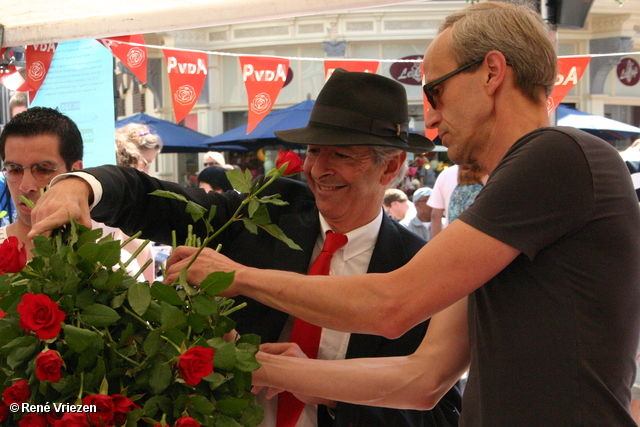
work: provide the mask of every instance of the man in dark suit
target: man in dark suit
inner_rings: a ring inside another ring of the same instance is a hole
[[[302,251],[294,250],[266,233],[250,234],[241,223],[235,223],[221,234],[215,244],[221,243],[223,253],[238,262],[256,267],[305,273],[321,249],[327,231],[346,234],[349,242],[335,254],[331,264],[332,273],[341,275],[389,272],[404,265],[426,242],[388,218],[381,209],[385,189],[402,179],[406,170],[406,151],[423,152],[433,149],[431,141],[417,134],[409,134],[406,95],[403,85],[379,75],[336,70],[319,95],[307,127],[278,133],[278,137],[290,143],[310,144],[303,168],[309,185],[287,179],[276,180],[266,191],[266,195],[279,193],[290,204],[285,206],[269,205],[270,219],[301,247]],[[87,169],[86,180],[65,179],[52,186],[51,193],[66,213],[74,203],[88,210],[88,200],[94,197],[98,200],[91,212],[92,218],[131,233],[141,230],[144,238],[167,243],[171,230],[177,230],[179,242],[184,238],[187,227],[192,221],[181,203],[147,195],[154,189],[163,189],[179,193],[204,206],[217,205],[213,228],[221,227],[235,211],[244,196],[233,192],[223,194],[207,193],[156,180],[131,169],[112,167]],[[456,426],[460,408],[460,394],[455,386],[432,411],[399,410],[323,401],[310,397],[297,425],[374,426]],[[428,327],[428,321],[418,325],[399,338],[392,340],[370,335],[343,333],[324,329],[320,343],[319,358],[353,358],[409,355],[416,350]],[[238,312],[235,318],[239,333],[258,333],[265,342],[288,341],[292,322],[287,314],[248,299],[248,307]],[[275,425],[274,412],[268,411],[263,425]],[[331,409],[320,408],[316,419],[316,403],[326,403]],[[202,225],[194,224],[194,233],[205,233]],[[91,191],[87,182],[93,183]]]

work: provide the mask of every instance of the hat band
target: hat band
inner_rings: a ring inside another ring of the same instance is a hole
[[[399,124],[395,124],[385,120],[374,117],[367,116],[355,111],[337,107],[316,104],[313,107],[308,124],[314,123],[341,127],[374,135],[384,137],[396,137],[407,143],[409,138],[408,123]]]

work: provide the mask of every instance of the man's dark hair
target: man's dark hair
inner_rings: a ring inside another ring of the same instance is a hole
[[[13,117],[5,126],[0,136],[0,156],[4,162],[5,156],[5,146],[7,137],[12,136],[28,137],[42,135],[50,135],[57,136],[59,140],[59,152],[65,163],[68,170],[71,170],[73,163],[83,158],[83,142],[81,133],[74,122],[67,116],[59,112],[58,110],[45,107],[33,107],[22,112]]]
[[[197,178],[197,182],[204,182],[210,185],[214,191],[216,190],[220,190],[224,192],[234,190],[228,179],[226,175],[226,169],[218,166],[212,166],[206,168],[201,171]]]

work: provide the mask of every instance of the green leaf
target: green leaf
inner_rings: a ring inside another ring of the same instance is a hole
[[[38,254],[45,257],[50,257],[54,252],[53,246],[49,238],[41,235],[36,235],[33,240],[33,242]]]
[[[116,311],[102,304],[95,304],[84,309],[80,315],[81,319],[86,325],[100,328],[109,326],[118,321],[120,317]]]
[[[206,324],[202,317],[194,313],[189,313],[187,317],[187,322],[188,324],[192,329],[194,333],[199,334],[203,332],[205,330]]]
[[[14,369],[22,362],[34,356],[40,344],[38,339],[37,341],[32,342],[26,346],[15,347],[8,355],[6,361],[10,368]]]
[[[156,190],[148,194],[158,196],[170,199],[182,201],[186,203],[187,199],[183,196],[179,194],[172,192],[164,190]]]
[[[143,348],[147,356],[147,357],[151,357],[155,355],[160,349],[162,345],[162,341],[161,337],[162,331],[159,329],[155,329],[149,333],[143,343]]]
[[[175,288],[171,287],[173,286],[166,285],[160,282],[154,282],[151,288],[151,296],[161,302],[164,301],[172,305],[177,306],[187,306],[186,302],[181,298]]]
[[[238,398],[226,398],[217,401],[216,408],[222,413],[227,415],[234,416],[241,414],[241,413],[247,405],[248,402],[246,400]]]
[[[128,293],[124,293],[117,295],[112,299],[110,304],[111,308],[117,309],[117,308],[121,307],[124,302],[124,301],[128,295]]]
[[[286,201],[280,198],[280,194],[275,194],[273,195],[265,196],[260,198],[259,201],[262,203],[269,203],[280,206],[284,206],[290,204]]]
[[[259,201],[258,202],[255,198],[251,198],[248,204],[248,216],[252,219],[255,213],[261,205]]]
[[[157,358],[154,362],[150,372],[149,379],[149,385],[153,393],[157,395],[162,394],[171,383],[173,376],[170,366],[161,359],[161,358]]]
[[[206,416],[210,415],[215,411],[215,406],[205,397],[201,395],[192,395],[191,398],[192,407],[198,412]]]
[[[99,260],[99,255],[98,255],[100,248],[100,244],[93,242],[88,242],[78,249],[76,253],[82,258],[92,263],[97,263]]]
[[[256,427],[263,420],[264,416],[264,410],[260,405],[250,404],[244,409],[239,421],[240,424],[245,427]]]
[[[253,234],[257,234],[258,230],[258,228],[253,222],[250,218],[244,217],[243,216],[242,220],[244,224],[246,229]]]
[[[266,206],[264,205],[260,205],[253,215],[252,214],[251,218],[256,225],[261,226],[265,225],[270,224],[271,220]]]
[[[233,369],[236,363],[236,350],[234,342],[230,342],[226,343],[219,348],[215,348],[214,362],[214,366],[219,369],[230,371]]]
[[[233,282],[235,276],[235,272],[224,272],[218,271],[210,274],[200,283],[200,288],[205,292],[210,295],[218,295],[230,287]]]
[[[269,224],[260,227],[273,236],[277,238],[286,244],[290,248],[296,250],[302,250],[300,246],[298,245],[285,235],[285,233],[275,224]]]
[[[187,204],[186,208],[186,212],[191,215],[194,222],[195,222],[203,218],[207,210],[205,208],[198,204],[192,201],[188,201]]]
[[[256,348],[260,346],[261,341],[261,337],[259,335],[255,334],[245,334],[240,337],[237,341],[238,346],[239,345],[245,343],[256,347]]]
[[[100,245],[98,255],[101,264],[108,268],[115,266],[120,260],[121,253],[120,242],[118,241],[112,241]]]
[[[256,370],[260,367],[260,363],[256,360],[254,351],[250,351],[238,349],[236,349],[236,354],[237,362],[235,365],[236,369],[245,372],[251,372]]]
[[[241,193],[250,193],[252,185],[252,178],[251,173],[247,170],[249,173],[249,177],[239,169],[232,169],[234,170],[227,171],[226,174],[229,181],[234,188]]]
[[[149,287],[146,282],[136,282],[127,290],[128,296],[128,301],[133,310],[140,316],[144,315],[148,308],[151,302],[151,292]]]
[[[161,304],[161,323],[162,329],[166,331],[170,329],[182,327],[186,325],[186,319],[185,315],[183,311],[163,301]]]
[[[215,419],[215,427],[245,427],[240,424],[233,418],[229,417],[231,416],[220,415]]]
[[[214,298],[214,297],[201,293],[194,298],[193,303],[193,309],[196,314],[204,316],[208,316],[218,314],[219,310],[219,307]]]
[[[66,342],[70,349],[78,353],[82,353],[93,341],[100,338],[99,334],[93,331],[76,327],[71,325],[65,325],[63,329],[64,331],[64,337]]]
[[[92,243],[96,241],[102,237],[103,232],[103,228],[94,228],[96,229],[89,230],[81,234],[78,238],[77,245],[79,248],[83,246],[88,243]]]

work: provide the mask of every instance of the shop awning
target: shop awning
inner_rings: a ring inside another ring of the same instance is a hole
[[[1,47],[32,45],[42,43],[147,33],[249,22],[326,13],[334,13],[363,8],[413,2],[408,0],[115,0],[105,1],[69,0],[56,1],[46,0],[2,0],[0,23],[3,31]]]

